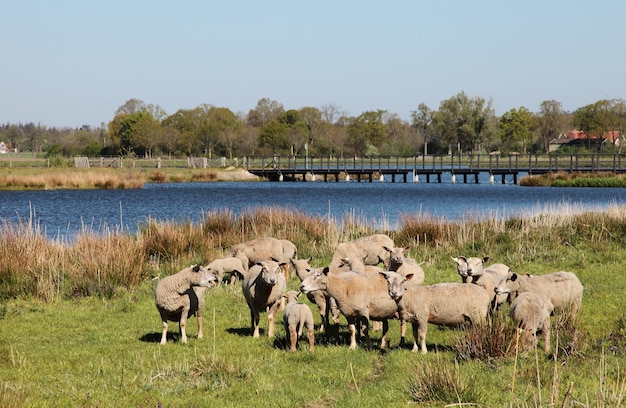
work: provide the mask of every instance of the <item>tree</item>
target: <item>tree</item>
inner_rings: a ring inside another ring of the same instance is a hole
[[[369,145],[379,148],[386,134],[383,120],[383,116],[386,111],[382,110],[376,111],[367,111],[352,120],[347,129],[348,137],[349,142],[355,155],[364,155]],[[373,151],[370,146],[369,151]]]
[[[434,113],[425,103],[420,103],[417,110],[411,112],[411,117],[412,121],[411,124],[416,130],[417,135],[422,138],[424,147],[423,151],[424,155],[428,155],[428,142],[435,141],[436,135],[433,124],[434,118]]]
[[[616,100],[601,100],[577,109],[573,115],[573,125],[587,134],[588,147],[591,148],[591,137],[594,136],[601,138],[608,134],[608,132],[614,131],[620,127],[620,110],[624,101]]]
[[[295,156],[306,143],[308,143],[310,133],[306,122],[302,119],[299,111],[295,110],[287,110],[278,120],[286,126],[286,133],[290,146],[290,154]]]
[[[140,115],[139,119],[135,124],[131,136],[131,145],[133,150],[136,154],[145,156],[146,157],[152,157],[153,151],[155,147],[158,144],[161,130],[161,124],[147,111]]]
[[[259,141],[260,147],[265,148],[265,150],[273,155],[282,153],[286,153],[289,148],[290,143],[287,134],[288,130],[288,126],[284,123],[276,119],[267,124],[260,130],[259,137]]]
[[[533,131],[537,126],[537,121],[531,112],[523,106],[518,110],[514,108],[504,113],[500,119],[499,128],[501,138],[504,144],[509,147],[512,151],[517,151],[521,150],[524,154],[532,144],[532,135]]]
[[[284,111],[283,105],[275,101],[268,98],[262,98],[257,103],[256,108],[250,110],[247,116],[247,123],[260,129],[272,121],[277,119]]]
[[[230,109],[222,107],[221,108],[213,107],[209,111],[208,131],[216,135],[218,143],[222,145],[227,150],[229,158],[232,159],[234,146],[237,138],[239,137],[241,128],[241,123],[238,118]]]
[[[565,113],[563,110],[561,103],[555,100],[545,100],[540,105],[540,109],[538,117],[538,126],[540,138],[544,151],[547,155],[549,152],[550,141],[559,137],[559,136],[564,130],[566,122]]]
[[[147,107],[143,101],[138,99],[133,98],[128,100],[116,110],[115,115],[127,114],[130,115],[141,112],[146,111]]]
[[[109,131],[113,144],[116,153],[124,155],[135,154],[135,147],[133,137],[137,137],[133,133],[138,122],[140,122],[143,118],[148,117],[150,121],[151,115],[145,111],[139,111],[131,114],[127,113],[117,113],[108,126]]]
[[[487,100],[481,97],[473,98],[469,98],[463,91],[455,96],[441,102],[440,107],[433,119],[434,125],[440,135],[442,142],[448,144],[450,154],[452,150],[452,146],[456,144],[460,150],[466,150],[471,151],[478,150],[482,150],[483,144],[491,134],[492,130],[491,127],[494,117],[494,113],[491,100]]]
[[[412,155],[418,152],[418,149],[422,146],[417,143],[417,139],[415,136],[415,130],[411,127],[409,123],[396,114],[385,114],[384,123],[385,124],[386,136],[384,141],[380,147],[380,153],[388,155],[398,154],[403,155]]]

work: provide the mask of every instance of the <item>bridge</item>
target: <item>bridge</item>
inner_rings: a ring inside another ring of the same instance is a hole
[[[499,180],[505,185],[507,178],[512,179],[514,184],[518,183],[520,175],[537,175],[556,172],[611,173],[626,173],[626,156],[614,154],[590,153],[588,154],[551,154],[547,155],[517,154],[506,155],[478,154],[433,155],[423,156],[384,156],[364,158],[275,156],[249,159],[246,165],[249,172],[272,181],[344,181],[371,182],[375,181],[408,182],[443,182],[444,175],[449,175],[451,182],[478,183],[481,175],[488,176],[491,184]]]

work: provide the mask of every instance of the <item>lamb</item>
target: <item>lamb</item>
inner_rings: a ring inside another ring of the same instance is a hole
[[[401,319],[412,323],[413,335],[415,340],[412,352],[418,351],[417,341],[419,337],[421,344],[421,354],[427,353],[426,336],[428,323],[444,326],[454,326],[465,323],[476,324],[481,324],[485,322],[489,309],[491,298],[483,289],[476,285],[468,285],[460,283],[442,283],[425,286],[419,285],[407,287],[405,283],[414,277],[410,274],[404,277],[396,272],[386,271],[380,273],[386,278],[389,296],[396,302]]]
[[[530,346],[535,346],[537,343],[536,333],[541,330],[544,343],[544,349],[547,353],[550,349],[550,317],[554,308],[552,304],[537,293],[529,292],[524,292],[519,294],[513,301],[510,306],[510,314],[517,326],[522,332],[520,337],[522,349],[526,349]]]
[[[387,345],[388,319],[393,318],[397,311],[397,306],[394,300],[389,296],[385,281],[380,277],[370,277],[353,271],[329,273],[330,267],[313,269],[300,285],[300,290],[304,293],[309,293],[315,291],[326,291],[336,302],[339,309],[348,321],[350,333],[350,349],[356,349],[356,323],[361,324],[368,348],[372,346],[371,340],[369,336],[369,320],[383,321],[383,329],[380,348],[385,349]]]
[[[308,299],[318,307],[321,319],[319,331],[323,334],[330,326],[330,316],[333,315],[333,324],[337,324],[339,315],[334,311],[336,308],[331,311],[331,303],[335,304],[328,293],[324,291],[313,291],[306,294]],[[312,256],[307,259],[291,260],[291,263],[295,271],[301,282],[306,278],[313,269],[310,263],[312,260]]]
[[[351,241],[340,243],[336,249],[330,264],[330,268],[339,266],[341,259],[350,258],[364,259],[365,265],[377,265],[382,262],[384,265],[385,269],[389,269],[389,253],[384,247],[394,247],[393,240],[388,236],[384,234],[374,234]]]
[[[263,261],[252,266],[249,270],[244,278],[242,285],[242,290],[250,311],[251,319],[251,331],[254,338],[259,337],[259,316],[261,311],[267,311],[269,327],[268,330],[268,337],[272,338],[274,335],[274,314],[281,309],[284,303],[282,296],[286,291],[286,281],[281,271],[283,264],[275,261]]]
[[[165,277],[158,282],[155,292],[155,301],[156,307],[161,317],[163,330],[160,345],[166,344],[167,339],[168,321],[179,322],[181,338],[182,343],[187,343],[186,324],[188,317],[197,314],[198,324],[198,339],[203,338],[202,325],[202,312],[204,308],[204,297],[205,291],[216,283],[216,277],[205,268],[199,265],[195,265],[186,268],[175,274]]]
[[[217,278],[218,285],[220,285],[225,274],[230,274],[230,283],[232,286],[239,277],[243,278],[245,276],[247,268],[245,268],[239,258],[231,257],[227,257],[225,258],[216,259],[206,266],[207,270],[215,275]]]
[[[461,257],[456,258],[452,256],[452,260],[457,264],[457,272],[464,283],[473,283],[485,289],[492,298],[492,310],[499,310],[502,304],[507,301],[508,295],[504,294],[496,294],[495,289],[503,280],[506,280],[507,275],[510,271],[510,267],[504,264],[493,264],[486,268],[483,265],[488,261],[490,257],[477,258],[479,257]]]
[[[526,275],[521,275],[511,272],[507,275],[507,279],[496,287],[496,293],[501,294],[517,293],[518,297],[521,293],[530,292],[538,294],[553,305],[553,313],[565,313],[574,321],[582,304],[583,287],[581,283],[574,273],[570,272],[561,271],[538,276]]]
[[[290,351],[296,351],[298,340],[302,333],[304,327],[307,327],[307,335],[309,343],[309,350],[314,351],[314,325],[312,312],[308,305],[298,302],[299,291],[291,290],[286,293],[287,304],[284,311],[283,320],[286,336]]]

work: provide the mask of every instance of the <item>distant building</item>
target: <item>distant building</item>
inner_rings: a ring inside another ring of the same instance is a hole
[[[623,144],[624,140],[619,131],[610,131],[604,132],[602,136],[595,134],[587,135],[586,132],[575,130],[566,132],[562,132],[558,138],[551,140],[549,148],[550,152],[553,152],[557,150],[562,146],[575,146],[590,147],[594,149],[599,149],[602,144],[610,143],[615,146],[619,146]]]

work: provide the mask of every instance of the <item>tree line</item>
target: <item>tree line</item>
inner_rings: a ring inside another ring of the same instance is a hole
[[[84,126],[79,129],[51,128],[35,123],[0,125],[0,140],[12,148],[49,156],[117,156],[160,157],[165,156],[232,157],[281,155],[344,156],[414,155],[419,154],[450,154],[456,152],[548,153],[550,142],[564,132],[575,129],[590,135],[602,135],[610,131],[618,131],[623,137],[626,126],[626,103],[623,99],[601,100],[569,112],[564,111],[561,103],[555,100],[542,101],[536,113],[523,106],[509,110],[499,117],[495,115],[491,99],[471,97],[462,92],[441,102],[436,111],[422,102],[412,113],[408,121],[386,110],[367,111],[351,117],[335,104],[286,110],[281,103],[264,97],[247,113],[234,113],[229,108],[203,104],[191,109],[180,109],[169,116],[159,105],[148,104],[138,99],[130,99],[117,109],[111,121],[96,128]],[[607,144],[596,147],[611,151],[617,148]]]

